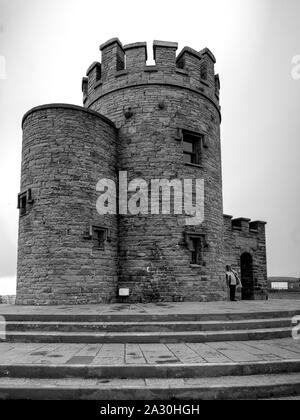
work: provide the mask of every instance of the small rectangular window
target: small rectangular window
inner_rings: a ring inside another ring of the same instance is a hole
[[[204,257],[204,249],[206,246],[206,242],[205,235],[193,233],[186,233],[185,235],[186,239],[186,243],[191,255],[191,258],[190,263],[193,265],[201,266],[205,266]]]
[[[202,242],[201,238],[193,238],[191,239],[192,243],[192,248],[191,254],[192,258],[191,259],[191,263],[195,265],[202,265],[203,261],[202,254]]]
[[[105,244],[106,238],[105,231],[101,230],[96,230],[95,232],[96,238],[95,236],[96,247],[102,250],[106,249],[105,248]]]
[[[18,195],[18,208],[20,211],[20,215],[22,216],[26,215],[28,208],[28,204],[32,204],[33,203],[31,189],[28,190]]]
[[[26,213],[27,202],[27,198],[26,195],[24,195],[20,197],[20,213],[21,215],[25,215]]]
[[[201,157],[202,152],[203,136],[190,133],[186,132],[183,132],[183,146],[184,162],[187,163],[192,164],[196,164],[200,165],[202,160],[202,155]]]
[[[108,229],[103,227],[92,226],[91,229],[91,237],[93,241],[94,248],[105,251],[105,249],[106,241],[107,243],[109,235],[108,233]]]

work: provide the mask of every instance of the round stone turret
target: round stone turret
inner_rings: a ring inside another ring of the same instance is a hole
[[[71,105],[54,104],[38,107],[28,112],[23,119],[23,137],[21,191],[19,198],[20,217],[19,230],[17,304],[72,304],[109,302],[115,298],[118,283],[117,272],[118,224],[116,215],[101,216],[97,213],[95,205],[97,198],[96,186],[99,178],[108,177],[116,181],[116,129],[113,123],[94,111]]]

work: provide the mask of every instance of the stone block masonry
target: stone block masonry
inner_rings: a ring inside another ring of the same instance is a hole
[[[177,42],[153,41],[155,66],[146,66],[147,46],[142,42],[123,46],[117,37],[101,45],[102,61],[91,64],[82,83],[84,108],[67,105],[52,105],[35,108],[24,117],[24,128],[21,192],[19,197],[20,217],[17,304],[72,304],[117,302],[119,288],[129,288],[129,296],[120,300],[127,302],[213,301],[226,299],[225,265],[232,260],[236,262],[238,253],[251,249],[259,274],[259,280],[262,284],[266,278],[265,232],[261,224],[251,226],[259,231],[258,246],[252,247],[254,232],[239,231],[239,246],[232,238],[234,234],[227,229],[223,213],[220,133],[219,76],[214,74],[215,58],[208,48],[198,52],[186,46],[176,58]],[[198,226],[185,226],[185,215],[165,214],[128,216],[123,214],[100,216],[96,211],[97,192],[95,186],[102,177],[117,181],[119,171],[127,171],[129,181],[138,178],[150,183],[154,179],[203,179],[205,184],[204,223]],[[192,148],[190,155],[185,147]]]
[[[21,191],[31,190],[32,203],[27,203],[24,215],[20,213],[18,264],[18,283],[17,304],[63,304],[98,303],[112,301],[117,287],[117,257],[118,227],[117,216],[108,215],[102,218],[97,213],[95,205],[97,194],[95,187],[100,177],[116,178],[116,130],[113,123],[96,113],[83,108],[59,104],[39,107],[31,111],[24,117],[23,126],[24,133],[22,159]],[[110,232],[110,241],[105,243],[105,250],[100,250],[90,236],[90,231],[93,226],[105,226]]]

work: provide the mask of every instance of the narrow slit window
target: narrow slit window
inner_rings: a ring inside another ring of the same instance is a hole
[[[23,216],[27,214],[28,206],[28,205],[33,203],[31,189],[28,190],[18,195],[18,208],[20,211],[20,215]]]
[[[207,81],[208,77],[208,69],[206,61],[205,63],[204,61],[201,65],[200,71],[200,75],[202,80]]]
[[[97,230],[95,231],[96,237],[96,245],[98,249],[104,250],[105,248],[105,231],[101,230]]]
[[[24,195],[20,197],[20,213],[21,215],[25,215],[26,213],[27,203],[27,199],[26,195]]]
[[[205,266],[206,265],[204,259],[204,250],[207,246],[206,242],[205,235],[201,235],[193,233],[186,233],[185,235],[186,239],[186,243],[189,251],[190,253],[190,261],[191,265],[201,266]]]
[[[200,238],[192,238],[191,240],[192,244],[191,257],[191,264],[196,265],[201,265],[203,264],[202,239]]]

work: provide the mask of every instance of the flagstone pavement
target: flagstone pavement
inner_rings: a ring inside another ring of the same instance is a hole
[[[294,360],[300,360],[300,342],[290,338],[264,341],[201,343],[157,344],[69,344],[16,343],[0,342],[0,365],[36,364],[59,365],[84,365],[99,366],[120,365],[187,364],[218,364],[267,361]]]

